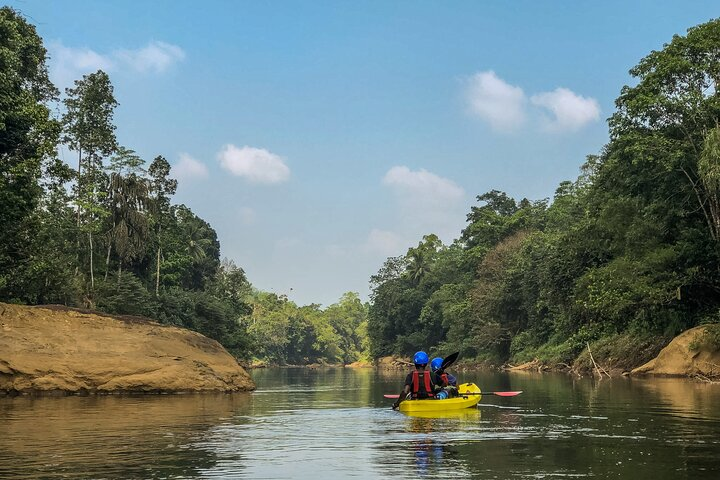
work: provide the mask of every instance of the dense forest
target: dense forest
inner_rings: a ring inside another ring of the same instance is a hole
[[[367,308],[355,293],[347,293],[336,303],[322,310],[318,304],[300,307],[285,297],[253,289],[242,268],[220,257],[220,243],[213,228],[186,206],[173,204],[172,199],[177,187],[168,161],[160,154],[149,163],[116,139],[113,115],[118,105],[109,76],[101,70],[84,76],[62,95],[48,78],[47,52],[34,27],[10,7],[0,8],[0,301],[34,305],[55,303],[119,314],[141,315],[195,330],[217,340],[240,359],[257,359],[278,364],[319,362],[348,363],[359,360],[368,349],[366,332]],[[77,159],[72,167],[60,160],[58,151],[63,146]]]
[[[33,25],[12,8],[0,8],[0,301],[35,305],[56,303],[114,313],[139,315],[190,328],[218,340],[237,357],[282,364],[319,362],[346,363],[393,354],[407,355],[420,348],[440,354],[459,350],[464,358],[496,363],[537,359],[553,365],[582,361],[583,350],[591,344],[598,357],[621,366],[652,356],[673,335],[696,324],[720,322],[720,20],[701,24],[644,58],[630,72],[636,81],[622,89],[609,124],[610,140],[599,154],[588,156],[577,179],[560,183],[552,200],[515,199],[496,189],[478,196],[467,217],[467,225],[452,244],[444,245],[435,234],[426,235],[403,256],[389,258],[370,280],[371,302],[365,305],[355,293],[346,293],[336,304],[299,306],[284,297],[254,289],[241,267],[222,258],[215,230],[187,206],[172,203],[177,186],[168,161],[161,154],[148,162],[116,138],[113,117],[117,105],[110,77],[103,70],[86,75],[61,94],[48,77],[46,50]],[[73,154],[72,166],[59,159],[61,147]]]
[[[407,354],[421,346],[439,352],[460,350],[464,356],[493,363],[538,359],[552,366],[581,362],[587,345],[607,363],[626,368],[655,354],[668,338],[692,326],[720,321],[720,23],[717,19],[690,29],[685,37],[677,35],[661,50],[652,52],[630,71],[635,85],[623,87],[609,122],[610,140],[598,155],[588,156],[577,179],[560,183],[552,200],[518,200],[496,190],[479,195],[467,218],[467,225],[453,244],[445,246],[433,235],[427,235],[403,256],[388,259],[373,279],[368,329],[372,355]]]

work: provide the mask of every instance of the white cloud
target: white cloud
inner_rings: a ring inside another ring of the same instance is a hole
[[[51,78],[61,88],[72,85],[73,81],[82,78],[83,75],[91,73],[101,69],[109,73],[115,71],[131,71],[141,73],[149,72],[162,73],[175,63],[182,61],[185,57],[184,51],[178,46],[158,41],[151,41],[144,47],[137,49],[122,49],[103,54],[88,48],[80,48],[68,47],[59,42],[51,42],[48,47],[50,59],[49,63]]]
[[[185,55],[184,51],[178,46],[159,41],[152,41],[146,46],[142,48],[134,50],[119,50],[113,54],[119,62],[139,72],[144,72],[151,71],[157,73],[161,73],[168,69],[171,65],[184,59]]]
[[[236,176],[244,177],[253,183],[272,184],[284,182],[288,180],[290,175],[290,170],[284,162],[283,158],[264,149],[260,149],[247,146],[239,148],[229,143],[217,154],[222,167],[226,169]]]
[[[396,233],[384,230],[376,229],[372,229],[368,236],[364,246],[364,250],[373,253],[378,253],[385,257],[390,256],[402,254],[405,246],[401,237]]]
[[[422,169],[418,171],[411,171],[408,167],[402,166],[394,166],[384,175],[382,183],[395,189],[399,194],[410,197],[414,201],[421,201],[425,199],[429,199],[434,203],[441,203],[454,202],[462,199],[464,195],[464,190],[452,181]]]
[[[172,175],[177,178],[182,179],[204,178],[208,177],[208,169],[206,165],[190,156],[186,153],[181,153],[179,161],[172,167]]]
[[[463,225],[465,218],[465,193],[463,189],[452,181],[422,169],[418,171],[412,171],[404,166],[394,166],[383,177],[382,183],[391,188],[397,197],[400,217],[395,228],[401,231],[404,238],[419,238],[428,233],[435,233],[444,241],[450,241]]]
[[[73,81],[81,78],[85,74],[91,73],[101,69],[107,72],[114,69],[114,64],[111,58],[99,54],[91,49],[85,48],[74,48],[66,47],[58,42],[49,43],[50,69],[51,79],[61,88],[67,87],[72,85]]]
[[[525,122],[524,106],[525,102],[525,94],[520,87],[510,85],[498,77],[493,70],[476,73],[467,82],[467,97],[473,113],[489,123],[495,131],[506,131],[515,130]]]
[[[551,92],[546,92],[531,96],[531,101],[533,104],[548,110],[552,113],[553,119],[546,119],[547,123],[546,127],[551,131],[559,132],[568,131],[576,131],[590,122],[598,120],[600,112],[599,104],[595,99],[578,95],[566,88],[558,88]]]

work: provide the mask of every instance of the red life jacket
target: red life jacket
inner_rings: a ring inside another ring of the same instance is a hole
[[[441,385],[444,387],[449,385],[449,379],[446,373],[444,373],[440,375],[441,381]]]
[[[420,387],[421,386],[420,379],[420,372],[416,369],[412,374],[412,388],[413,386],[412,394],[412,398],[424,398],[425,396],[430,397],[434,396],[430,377],[429,372],[424,371],[422,373],[424,381],[424,392],[421,392]]]

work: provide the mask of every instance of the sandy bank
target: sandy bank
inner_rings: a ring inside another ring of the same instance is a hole
[[[45,393],[80,394],[117,393],[169,393],[219,391],[228,392],[252,390],[255,386],[249,375],[219,343],[195,332],[178,327],[162,325],[146,319],[85,312],[61,307],[28,307],[0,303],[0,393]]]

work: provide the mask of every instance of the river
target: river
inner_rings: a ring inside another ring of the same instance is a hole
[[[524,394],[510,398],[484,396],[478,408],[444,418],[416,418],[392,410],[382,393],[398,393],[404,372],[339,369],[266,369],[252,371],[258,386],[257,392],[240,394],[68,397],[0,397],[0,479],[90,478],[95,479],[178,479],[205,478],[289,479],[394,478],[539,478],[720,479],[720,387],[681,379],[607,379],[600,381],[557,374],[464,372],[459,380],[473,381],[485,390],[523,390]]]

